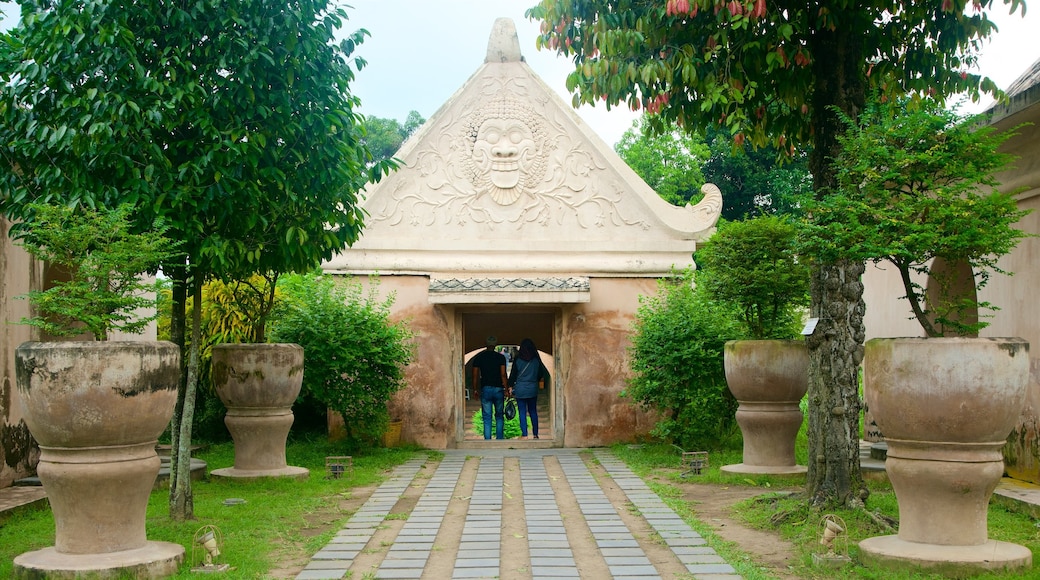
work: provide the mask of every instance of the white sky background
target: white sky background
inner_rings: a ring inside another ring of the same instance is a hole
[[[410,110],[416,110],[425,118],[429,119],[482,64],[493,23],[497,17],[511,17],[516,25],[522,53],[533,70],[569,104],[571,100],[565,89],[565,78],[572,68],[569,61],[547,51],[537,51],[533,44],[539,25],[524,18],[524,11],[538,0],[348,0],[348,20],[343,28],[346,33],[363,27],[372,34],[356,52],[368,61],[368,66],[359,73],[351,89],[362,99],[362,114],[404,120]],[[1000,0],[995,0],[996,7],[989,14],[1001,29],[986,46],[979,61],[979,71],[992,79],[1002,88],[1006,88],[1040,57],[1040,44],[1035,37],[1040,28],[1040,1],[1031,0],[1032,8],[1024,18],[1018,13],[1012,17]],[[585,105],[577,110],[579,114],[607,143],[614,144],[637,116],[624,107],[614,108],[609,113],[601,103],[594,107]],[[0,9],[4,14],[0,29],[10,28],[18,17],[19,7],[11,2],[0,2]],[[987,99],[982,103],[962,107],[961,112],[979,112],[991,103]]]

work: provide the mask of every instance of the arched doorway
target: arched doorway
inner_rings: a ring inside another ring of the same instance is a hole
[[[540,436],[538,441],[513,439],[505,442],[510,445],[546,445],[563,441],[562,408],[559,399],[562,389],[557,383],[557,361],[560,312],[556,308],[532,306],[509,305],[466,310],[459,313],[463,359],[462,371],[463,375],[458,382],[462,390],[455,399],[459,402],[458,417],[457,442],[499,444],[504,442],[484,441],[482,433],[482,425],[473,425],[473,415],[480,407],[480,402],[470,384],[472,373],[471,358],[485,347],[485,340],[491,334],[498,339],[499,350],[515,351],[516,346],[525,338],[531,338],[535,343],[542,359],[554,380],[539,394],[538,401]]]

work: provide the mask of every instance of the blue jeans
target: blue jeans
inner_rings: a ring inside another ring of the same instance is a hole
[[[481,389],[481,402],[484,431],[484,439],[491,439],[492,427],[492,413],[494,413],[496,439],[504,439],[504,388],[500,387],[483,386]]]
[[[537,410],[537,396],[529,398],[517,398],[518,408],[518,413],[520,421],[521,432],[523,437],[527,437],[528,433],[527,419],[527,415],[530,415],[531,426],[534,438],[538,438],[539,430],[539,424]]]

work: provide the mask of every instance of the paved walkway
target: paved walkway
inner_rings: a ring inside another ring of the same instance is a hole
[[[424,474],[425,459],[412,460],[396,468],[391,477],[377,489],[325,548],[317,552],[297,580],[342,578],[350,571],[352,578],[406,579],[421,578],[517,578],[552,579],[578,578],[653,579],[679,576],[707,580],[728,580],[741,578],[704,540],[607,449],[593,450],[593,455],[610,477],[597,478],[576,449],[550,449],[542,450],[448,450],[432,474]],[[409,493],[418,497],[408,501]]]

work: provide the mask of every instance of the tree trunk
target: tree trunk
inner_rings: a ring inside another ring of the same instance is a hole
[[[865,334],[863,319],[865,310],[861,277],[865,269],[864,263],[843,262],[816,265],[813,269],[811,287],[811,316],[820,319],[813,334],[807,338],[810,355],[808,401],[808,452],[807,495],[814,506],[836,507],[861,505],[868,493],[862,478],[859,462],[859,426],[860,408],[858,370],[862,359]],[[822,28],[813,34],[811,47],[816,84],[812,99],[815,141],[809,162],[814,181],[814,193],[818,198],[830,193],[837,184],[832,160],[842,153],[837,137],[845,130],[833,107],[853,118],[857,118],[865,103],[863,48],[858,38],[843,32]],[[842,11],[844,17],[857,18],[853,11]]]
[[[175,521],[194,520],[194,503],[191,492],[191,425],[194,419],[194,408],[199,381],[199,346],[202,339],[202,282],[185,268],[176,272],[174,280],[173,313],[171,317],[171,338],[179,338],[184,369],[171,428],[173,444],[170,460],[170,518]],[[184,348],[187,289],[192,287],[191,340],[186,357]]]
[[[184,380],[183,403],[179,405],[179,424],[172,425],[178,435],[171,462],[170,518],[176,521],[190,520],[194,519],[190,464],[192,427],[198,379],[199,361],[199,351],[201,339],[201,319],[202,285],[198,277],[193,277],[192,336]],[[176,480],[172,479],[176,473]]]
[[[863,318],[865,308],[862,298],[863,287],[860,278],[865,270],[863,263],[844,262],[814,267],[811,288],[813,308],[812,315],[820,320],[808,341],[809,351],[808,440],[809,444],[807,482],[807,492],[812,505],[832,507],[850,507],[859,505],[868,497],[859,466],[859,420],[861,408],[858,377],[859,366],[862,359],[864,335]]]
[[[172,342],[180,348],[182,370],[175,408],[171,421],[171,440],[169,512],[172,518],[174,512],[175,498],[177,494],[177,472],[179,456],[180,426],[183,411],[186,380],[185,363],[187,359],[185,333],[187,286],[187,268],[180,267],[171,270],[172,288],[170,337]]]

